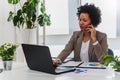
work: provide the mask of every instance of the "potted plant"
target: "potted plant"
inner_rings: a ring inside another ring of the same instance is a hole
[[[101,58],[102,63],[106,66],[110,65],[111,67],[112,65],[112,69],[113,68],[115,72],[115,76],[118,78],[119,77],[120,79],[120,57],[116,56],[108,55],[102,55]]]
[[[9,16],[7,20],[10,21],[12,21],[13,25],[18,28],[24,30],[22,29],[27,29],[31,30],[32,29],[36,29],[37,25],[38,27],[37,23],[38,24],[43,27],[46,26],[50,26],[51,22],[50,19],[50,15],[47,15],[45,7],[45,5],[43,4],[44,3],[39,1],[41,0],[28,0],[23,3],[23,4],[22,6],[21,0],[8,0],[9,5],[10,4],[13,4],[15,7],[17,4],[17,7],[19,3],[20,5],[20,7],[17,11],[16,9],[13,11],[11,11],[9,12]],[[37,10],[39,2],[40,3],[41,3],[41,6],[39,10],[40,10],[40,14],[36,14],[39,12]],[[28,32],[27,36],[31,33],[29,32]],[[22,32],[24,36],[26,34]],[[32,39],[35,37],[29,39],[31,40]],[[29,38],[27,39],[24,40],[28,40]],[[34,36],[36,36],[35,34]],[[37,33],[37,30],[36,31]]]
[[[47,26],[45,25],[49,26],[51,24],[50,19],[50,15],[47,15],[45,11],[47,11],[45,9],[45,5],[41,2],[40,12],[42,13],[37,16],[37,10],[38,2],[39,4],[40,0],[29,0],[22,5],[21,4],[20,0],[8,0],[8,3],[15,5],[19,3],[21,8],[16,11],[17,12],[11,11],[9,13],[8,21],[12,21],[15,27],[21,28],[30,29],[36,28],[36,23],[37,23],[41,26]]]
[[[2,58],[4,65],[4,69],[6,70],[10,70],[12,65],[12,61],[14,58],[14,54],[18,46],[18,45],[11,43],[4,43],[4,44],[0,46],[0,57]],[[8,65],[8,66],[7,67],[7,65]]]

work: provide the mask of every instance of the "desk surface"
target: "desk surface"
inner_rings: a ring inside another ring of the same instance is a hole
[[[71,72],[58,75],[54,75],[50,74],[37,71],[31,70],[28,68],[26,64],[17,63],[18,64],[14,63],[16,64],[13,64],[13,69],[10,71],[4,71],[1,73],[0,74],[0,80],[117,80],[119,79],[115,79],[114,75],[114,71],[113,70],[105,69],[87,69],[87,71],[85,72],[75,73],[77,72]]]

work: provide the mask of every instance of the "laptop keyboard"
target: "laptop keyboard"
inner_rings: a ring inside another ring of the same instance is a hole
[[[56,67],[55,72],[57,73],[69,71],[74,69],[76,68],[64,67],[59,66],[61,67]]]

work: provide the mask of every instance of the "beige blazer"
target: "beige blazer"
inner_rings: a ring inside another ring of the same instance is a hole
[[[98,43],[97,45],[92,45],[92,41],[90,40],[89,48],[88,53],[89,58],[89,62],[96,62],[100,61],[100,58],[102,54],[107,54],[108,52],[107,36],[106,34],[98,31],[96,31],[96,36]],[[83,36],[83,32],[81,31],[75,31],[72,36],[68,43],[58,56],[59,59],[61,59],[61,61],[65,61],[64,60],[73,50],[74,52],[74,58],[72,58],[76,61],[82,60],[80,58],[80,53],[82,42]]]

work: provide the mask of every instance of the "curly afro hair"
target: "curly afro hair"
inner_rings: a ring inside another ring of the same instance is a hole
[[[78,7],[78,10],[77,15],[79,19],[80,14],[83,13],[88,13],[91,20],[91,24],[95,27],[97,27],[97,26],[101,21],[101,13],[100,9],[93,4],[87,4],[89,3],[86,4],[82,6]]]

